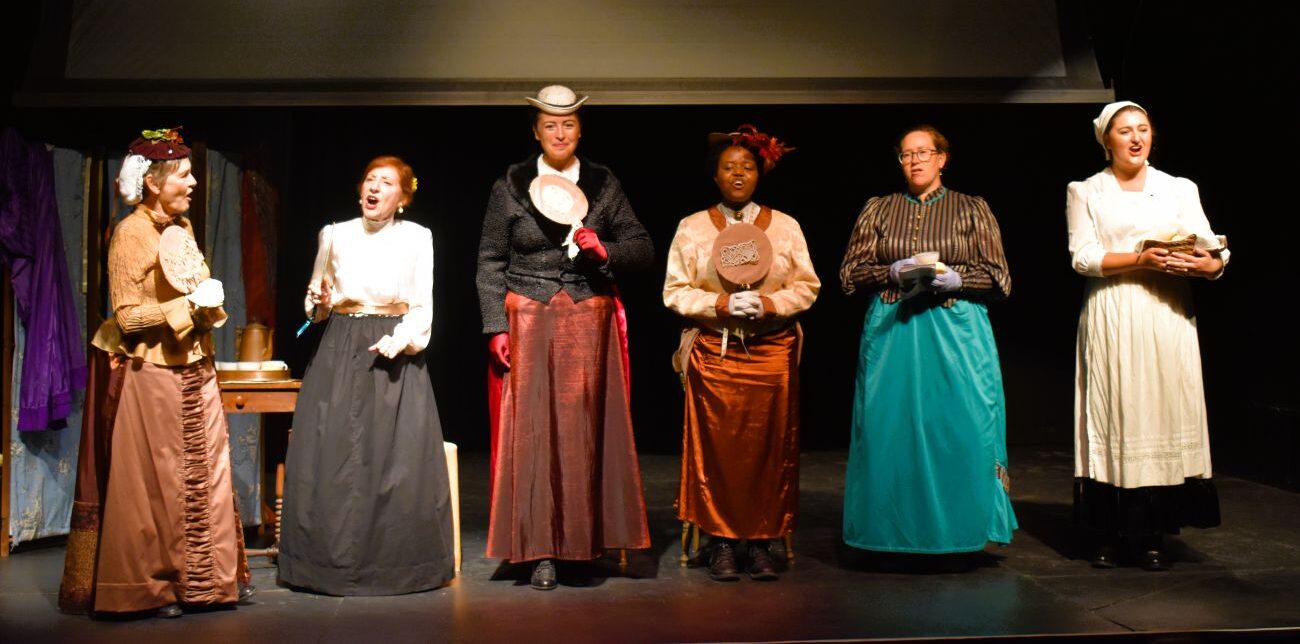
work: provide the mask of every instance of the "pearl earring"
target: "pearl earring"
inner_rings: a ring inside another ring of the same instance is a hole
[[[398,210],[397,208],[397,213],[399,214],[403,214],[404,212],[404,208],[403,206],[399,206]]]

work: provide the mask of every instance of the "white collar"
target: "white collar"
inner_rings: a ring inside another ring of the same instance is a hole
[[[538,175],[558,175],[576,184],[578,182],[580,170],[580,162],[577,156],[572,157],[570,164],[564,170],[557,170],[546,163],[544,156],[540,155],[537,160]]]
[[[738,211],[731,208],[724,203],[719,203],[718,208],[728,225],[739,222],[754,224],[761,209],[757,203],[750,201]]]
[[[377,233],[395,224],[397,220],[395,215],[383,221],[374,221],[363,216],[359,218],[364,232],[372,234]]]

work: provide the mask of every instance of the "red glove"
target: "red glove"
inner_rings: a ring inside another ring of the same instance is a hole
[[[586,227],[582,227],[575,231],[573,239],[575,243],[585,256],[602,264],[606,263],[609,259],[608,251],[593,230]]]
[[[502,332],[494,335],[489,339],[488,350],[493,361],[502,369],[507,370],[510,368],[509,348],[509,333]]]

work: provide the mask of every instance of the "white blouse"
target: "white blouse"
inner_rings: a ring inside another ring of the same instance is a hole
[[[405,353],[414,354],[426,348],[430,339],[432,318],[433,254],[431,233],[428,228],[408,221],[391,219],[378,225],[359,217],[351,220],[325,226],[318,235],[318,249],[310,284],[318,285],[323,281],[330,286],[332,305],[339,305],[345,302],[376,305],[406,303],[409,308],[391,335],[406,344]],[[316,310],[315,319],[322,320],[330,315],[328,310]],[[305,303],[305,309],[310,316],[313,307],[309,299]]]
[[[1175,235],[1197,234],[1197,247],[1208,250],[1221,250],[1221,258],[1226,267],[1230,256],[1222,241],[1212,230],[1201,205],[1197,186],[1189,180],[1175,177],[1149,166],[1143,191],[1125,191],[1108,167],[1084,181],[1070,183],[1067,192],[1067,208],[1069,243],[1073,267],[1080,275],[1102,277],[1102,261],[1107,252],[1123,253],[1140,252],[1143,240],[1168,240]]]

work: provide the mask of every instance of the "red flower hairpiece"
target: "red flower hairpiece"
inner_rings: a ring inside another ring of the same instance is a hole
[[[733,144],[754,150],[763,158],[764,172],[768,172],[772,170],[780,158],[785,154],[796,149],[788,146],[775,137],[761,132],[753,124],[743,124],[738,127],[737,131],[730,133]]]

